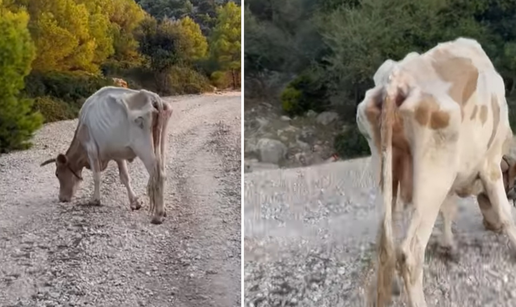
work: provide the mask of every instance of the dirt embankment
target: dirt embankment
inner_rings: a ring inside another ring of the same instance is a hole
[[[148,199],[144,197],[144,207],[139,211],[131,212],[124,186],[120,183],[116,163],[112,162],[102,175],[101,192],[103,205],[99,207],[85,206],[93,190],[91,171],[85,171],[83,184],[73,203],[57,203],[58,182],[55,177],[53,166],[39,167],[39,163],[66,150],[72,138],[77,121],[66,121],[46,125],[35,135],[35,146],[30,150],[0,156],[0,306],[122,306],[126,307],[147,306],[240,306],[240,243],[241,115],[240,92],[220,95],[186,96],[170,98],[174,111],[168,131],[170,137],[167,162],[166,203],[168,216],[161,226],[152,225],[147,211]],[[148,175],[141,161],[136,159],[129,167],[133,187],[138,196],[145,194]]]

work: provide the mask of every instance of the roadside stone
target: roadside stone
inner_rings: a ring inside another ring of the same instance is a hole
[[[326,125],[327,125],[334,121],[338,120],[339,116],[336,112],[335,112],[328,111],[320,113],[316,118],[316,120],[319,124]]]
[[[281,141],[265,138],[261,138],[257,144],[257,148],[259,156],[261,162],[277,164],[285,158],[287,152],[287,148]]]

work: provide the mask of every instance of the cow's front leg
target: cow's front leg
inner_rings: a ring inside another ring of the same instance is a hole
[[[131,211],[132,210],[139,210],[141,207],[141,203],[137,196],[135,194],[131,185],[131,180],[128,173],[127,164],[126,160],[118,160],[116,161],[118,166],[120,179],[123,185],[126,187],[130,204]]]
[[[101,173],[100,162],[98,158],[90,158],[91,170],[92,168],[94,183],[94,192],[92,197],[90,201],[90,205],[100,206],[101,204],[100,187]]]

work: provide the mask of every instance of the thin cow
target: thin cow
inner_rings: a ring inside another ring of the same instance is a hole
[[[120,179],[127,190],[131,210],[137,210],[141,208],[141,203],[132,188],[127,166],[127,161],[131,162],[137,157],[141,159],[149,174],[149,180],[147,186],[147,192],[150,199],[151,223],[160,225],[166,215],[164,204],[165,167],[168,123],[172,113],[171,106],[160,98],[158,94],[145,90],[135,90],[118,87],[108,86],[100,89],[85,101],[79,113],[79,121],[72,141],[66,153],[43,162],[41,167],[55,161],[56,167],[55,174],[59,181],[60,186],[58,199],[63,202],[71,201],[82,179],[82,172],[84,168],[92,170],[94,181],[94,192],[90,202],[95,205],[100,205],[101,201],[100,186],[101,172],[105,170],[109,161],[114,160],[118,166]]]
[[[516,230],[507,196],[505,171],[499,166],[512,140],[503,80],[478,42],[467,38],[459,38],[453,41],[441,43],[423,54],[414,54],[393,66],[388,78],[374,78],[379,81],[374,88],[367,91],[364,100],[359,104],[357,112],[357,123],[361,132],[368,141],[371,151],[374,170],[379,176],[379,183],[383,197],[383,215],[379,227],[376,291],[374,301],[378,307],[387,306],[391,300],[391,287],[396,266],[402,277],[410,306],[425,307],[426,303],[423,291],[423,266],[426,247],[438,214],[457,196],[477,195],[484,219],[484,224],[494,229],[505,232],[516,248]],[[396,250],[394,245],[392,210],[395,204],[398,189],[403,202],[412,204],[414,210],[406,236]]]

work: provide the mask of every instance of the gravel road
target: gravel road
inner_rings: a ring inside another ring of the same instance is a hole
[[[365,306],[364,295],[366,286],[372,277],[373,244],[376,235],[378,214],[369,158],[346,161],[295,169],[261,171],[246,174],[244,182],[244,245],[244,289],[246,306]],[[516,306],[516,282],[515,251],[509,248],[508,237],[483,230],[481,215],[475,199],[460,199],[458,219],[453,228],[459,251],[458,261],[447,261],[437,253],[435,243],[440,233],[441,220],[439,218],[427,251],[425,270],[425,292],[428,306]],[[399,299],[393,306],[405,306]]]
[[[94,306],[98,307],[167,306],[240,306],[241,280],[241,112],[240,91],[220,95],[182,96],[165,98],[172,102],[173,112],[168,131],[170,137],[167,163],[166,202],[168,216],[162,225],[150,225],[147,196],[141,211],[131,212],[125,188],[120,182],[116,163],[112,161],[102,177],[101,192],[103,205],[99,207],[85,206],[94,187],[91,172],[84,171],[84,181],[73,203],[59,203],[57,199],[58,185],[52,165],[40,167],[41,162],[66,150],[73,136],[76,120],[47,124],[36,134],[33,149],[0,156],[0,306]],[[136,195],[145,195],[148,174],[139,159],[128,165]]]

